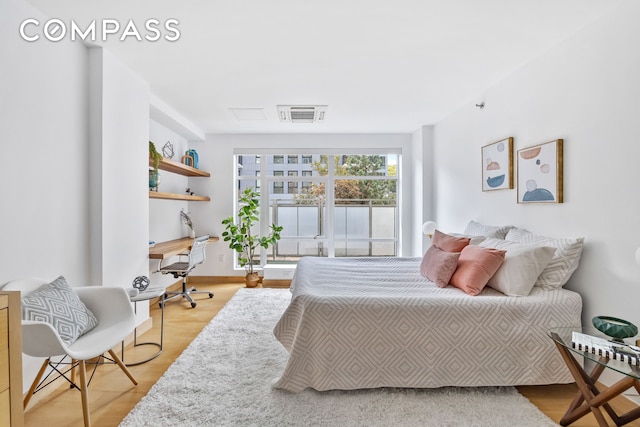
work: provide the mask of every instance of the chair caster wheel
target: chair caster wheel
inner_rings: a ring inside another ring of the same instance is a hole
[[[213,298],[214,294],[213,293],[209,293],[209,298]]]
[[[195,308],[197,304],[196,302],[192,302],[191,305],[192,308]]]

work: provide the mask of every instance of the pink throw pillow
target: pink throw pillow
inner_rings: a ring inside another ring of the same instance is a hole
[[[477,246],[466,246],[462,251],[458,261],[457,268],[450,280],[450,284],[462,290],[468,294],[474,296],[479,294],[504,261],[506,251],[492,248],[488,248]]]
[[[463,248],[469,245],[471,239],[466,237],[456,237],[443,233],[438,230],[435,230],[432,243],[436,246],[442,250],[446,252],[461,252]]]
[[[421,263],[420,270],[423,276],[436,283],[437,286],[442,287],[446,287],[449,283],[450,280],[456,269],[460,253],[446,252],[434,245],[431,245],[425,254]]]

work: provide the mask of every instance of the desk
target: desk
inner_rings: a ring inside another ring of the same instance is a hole
[[[149,258],[161,260],[186,252],[189,250],[194,239],[189,237],[182,238],[164,242],[156,243],[155,246],[149,248]],[[210,243],[217,242],[220,238],[216,236],[211,236],[207,242]]]
[[[158,351],[154,354],[146,359],[135,362],[126,363],[124,355],[124,340],[121,345],[121,359],[125,366],[136,366],[154,359],[162,353],[163,347],[164,304],[160,304],[161,310],[160,338],[159,342],[137,342],[137,328],[134,329],[133,346],[134,348],[140,346],[151,345],[157,347]],[[137,302],[142,301],[146,301],[157,298],[163,298],[165,293],[164,288],[149,288],[141,292],[137,295],[129,298],[134,304],[134,310],[137,314]]]
[[[574,331],[607,339],[595,329],[589,328],[552,328],[547,333],[554,342],[576,382],[579,391],[565,414],[560,421],[561,425],[566,426],[574,422],[588,413],[592,413],[601,427],[609,425],[601,411],[602,406],[617,426],[626,424],[640,417],[640,407],[621,415],[617,414],[607,402],[632,387],[640,393],[640,368],[636,365],[576,349],[572,345],[572,332]],[[622,379],[603,390],[598,389],[596,382],[605,369],[613,370],[623,375]],[[596,363],[591,373],[586,373],[576,358],[578,356]]]

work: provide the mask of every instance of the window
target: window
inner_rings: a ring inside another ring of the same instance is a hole
[[[302,181],[301,185],[303,189],[304,192],[306,188],[308,190],[311,186],[312,182],[310,181]],[[312,176],[312,171],[302,171],[302,176]]]
[[[302,256],[348,257],[353,256],[397,256],[399,245],[399,228],[400,208],[397,197],[399,185],[398,169],[400,156],[396,154],[360,154],[354,155],[346,153],[290,155],[268,155],[272,162],[259,166],[249,173],[248,159],[268,156],[263,153],[252,155],[243,154],[244,166],[238,169],[239,189],[251,185],[262,190],[260,219],[267,224],[274,223],[284,227],[280,240],[275,247],[261,250],[261,263],[297,261]],[[283,164],[286,156],[287,167],[278,166]]]

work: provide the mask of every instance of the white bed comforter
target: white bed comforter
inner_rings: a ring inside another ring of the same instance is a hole
[[[580,325],[582,304],[580,294],[567,290],[544,291],[536,287],[528,297],[508,297],[488,287],[474,298],[453,287],[440,288],[420,275],[420,258],[309,258],[300,259],[291,285],[292,301],[274,329],[275,336],[290,353],[286,368],[274,387],[298,392],[308,387],[318,390],[390,387],[414,387],[526,385],[572,382],[571,377],[546,330],[551,327]]]

